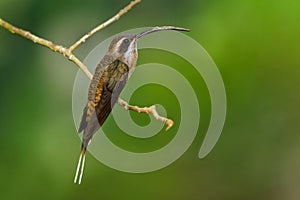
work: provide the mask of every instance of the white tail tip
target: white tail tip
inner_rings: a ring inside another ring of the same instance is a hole
[[[86,150],[84,147],[81,149],[80,156],[78,162],[75,176],[74,181],[75,184],[77,181],[78,180],[78,183],[79,184],[81,184],[81,182],[83,174],[85,161]],[[78,176],[79,172],[79,168],[80,170],[79,181],[78,178]]]

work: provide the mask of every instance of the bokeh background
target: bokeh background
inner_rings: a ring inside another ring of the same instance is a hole
[[[139,64],[150,62],[157,62],[169,65],[182,72],[197,90],[201,112],[201,120],[198,134],[194,142],[184,155],[170,166],[155,172],[143,174],[130,174],[117,171],[103,165],[88,153],[83,183],[79,186],[72,183],[78,157],[80,145],[72,115],[72,91],[74,79],[78,70],[75,65],[63,57],[1,28],[0,33],[0,122],[1,126],[0,143],[0,199],[179,199],[282,199],[295,200],[300,198],[300,125],[299,121],[300,93],[300,25],[300,3],[295,0],[280,1],[276,0],[235,0],[217,1],[193,0],[185,1],[163,0],[145,0],[117,22],[100,32],[77,49],[75,53],[82,59],[100,42],[111,35],[133,28],[169,24],[186,27],[192,30],[188,35],[198,41],[209,53],[216,63],[224,80],[228,101],[227,119],[221,137],[213,151],[205,158],[201,160],[196,157],[209,123],[210,113],[209,95],[201,76],[193,77],[194,72],[184,60],[166,52],[151,50],[141,50]],[[0,0],[0,17],[16,25],[55,42],[68,46],[93,27],[107,19],[129,2],[124,0],[47,1],[31,0]],[[110,139],[129,151],[144,152],[159,148],[171,140],[176,131],[178,124],[167,134],[163,131],[156,136],[147,140],[128,138],[121,132],[113,129],[114,121],[110,117],[105,127],[107,133],[112,128]],[[172,93],[165,88],[154,85],[140,88],[129,101],[134,104],[147,105],[158,103],[164,105],[168,113],[176,122],[179,118],[176,114],[179,109],[177,100],[172,100]],[[140,125],[146,124],[150,121],[148,116],[131,113],[133,119]]]

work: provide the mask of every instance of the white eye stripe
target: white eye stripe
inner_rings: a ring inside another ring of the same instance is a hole
[[[124,39],[125,39],[127,38],[122,38],[122,39],[118,41],[116,46],[119,47],[122,43]]]

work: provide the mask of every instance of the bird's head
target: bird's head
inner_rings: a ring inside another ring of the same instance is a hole
[[[133,68],[135,67],[138,56],[137,47],[137,43],[138,39],[148,34],[153,33],[158,31],[167,30],[188,31],[190,31],[188,29],[170,26],[163,26],[161,27],[155,27],[149,30],[147,30],[137,34],[127,34],[118,36],[113,39],[110,45],[108,53],[115,59],[118,59],[123,62],[129,66],[129,68]]]
[[[124,34],[126,35],[121,35],[114,38],[111,43],[109,49],[108,53],[115,59],[118,59],[128,65],[129,67],[134,66],[136,65],[136,61],[138,56],[137,51],[137,37],[136,39],[135,35],[129,34]]]

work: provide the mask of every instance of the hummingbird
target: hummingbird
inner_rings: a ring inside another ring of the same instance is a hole
[[[83,130],[82,144],[74,181],[75,184],[78,178],[78,184],[81,183],[84,167],[87,147],[90,143],[93,136],[96,132],[104,123],[111,112],[118,99],[120,94],[135,68],[138,59],[137,42],[141,37],[154,32],[166,30],[189,31],[189,29],[182,28],[171,26],[163,26],[159,27],[155,27],[137,34],[126,34],[115,37],[111,42],[107,52],[97,66],[90,84],[88,92],[88,98],[86,106],[84,107],[81,122],[78,131],[80,134]]]

